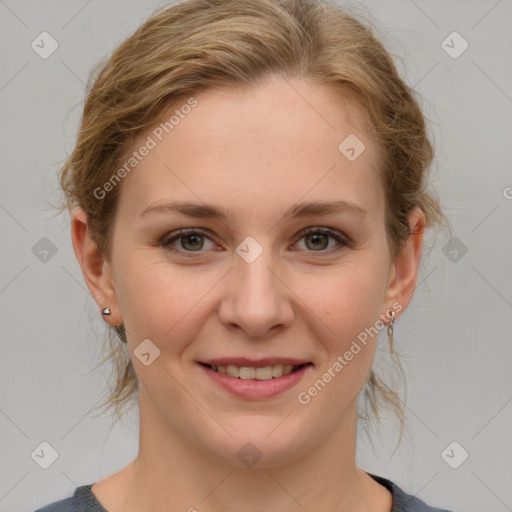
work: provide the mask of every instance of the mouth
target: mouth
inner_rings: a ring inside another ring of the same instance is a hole
[[[313,363],[304,360],[275,358],[256,361],[243,358],[224,358],[207,361],[198,361],[198,365],[209,379],[212,382],[231,395],[239,398],[252,400],[265,399],[275,397],[296,386],[313,368]]]
[[[262,366],[251,366],[247,365],[239,366],[234,364],[220,365],[201,363],[200,364],[208,368],[214,372],[226,375],[233,378],[245,380],[255,380],[262,381],[276,379],[297,371],[307,365],[312,365],[309,362],[297,365],[287,364],[281,364]]]

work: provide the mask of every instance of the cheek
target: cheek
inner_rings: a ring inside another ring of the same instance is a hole
[[[321,354],[319,372],[301,387],[302,396],[298,397],[301,404],[314,402],[313,408],[317,414],[342,414],[353,400],[357,398],[371,369],[382,324],[379,320],[386,281],[385,267],[376,263],[376,259],[359,257],[332,272],[328,278],[323,277],[321,281],[310,276],[302,281],[301,296],[307,297],[310,318],[316,318],[317,331],[313,337],[320,341],[317,345],[317,354]]]
[[[329,279],[308,298],[308,306],[314,314],[318,328],[315,338],[322,341],[317,345],[317,354],[322,354],[319,363],[318,372],[302,385],[296,398],[308,414],[331,419],[334,423],[326,420],[324,428],[328,429],[338,422],[349,406],[359,395],[367,379],[373,363],[381,325],[379,319],[382,291],[382,278],[372,272],[357,272],[355,268],[350,272],[339,273],[336,279]]]
[[[334,270],[330,273],[304,274],[298,282],[301,288],[296,288],[297,295],[302,298],[307,306],[314,314],[327,328],[332,337],[332,343],[342,348],[349,338],[355,337],[367,327],[374,324],[380,315],[385,286],[385,276],[377,265],[348,264]]]
[[[178,269],[162,259],[152,262],[150,251],[141,251],[130,259],[126,258],[120,265],[121,271],[119,275],[121,284],[118,295],[126,328],[137,338],[145,338],[154,339],[159,346],[166,345],[172,338],[174,347],[178,338],[186,338],[187,331],[191,329],[190,336],[201,324],[193,320],[202,312],[202,300],[214,287],[218,280],[218,274],[203,272],[196,267],[188,270]]]

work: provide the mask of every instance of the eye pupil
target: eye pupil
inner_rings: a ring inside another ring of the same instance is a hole
[[[192,250],[197,250],[202,248],[204,244],[204,240],[200,245],[201,246],[194,245],[194,241],[196,242],[201,239],[201,235],[193,234],[189,235],[186,235],[182,237],[182,241],[184,238],[185,242],[186,243],[182,243],[183,248],[187,249],[186,244],[190,242],[192,239]]]
[[[320,234],[316,233],[315,234],[311,234],[306,236],[306,240],[308,241],[312,241],[313,243],[313,247],[318,249],[318,247],[322,248],[326,248],[325,242],[322,247],[321,239],[323,238],[324,242],[327,238],[328,237],[324,234]],[[320,246],[318,243],[320,240]],[[327,240],[327,244],[328,246],[328,242]]]

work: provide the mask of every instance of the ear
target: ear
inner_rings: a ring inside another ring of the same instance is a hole
[[[102,315],[104,320],[113,325],[117,325],[123,322],[119,310],[117,298],[114,287],[112,283],[111,266],[98,249],[97,244],[91,239],[87,223],[87,215],[82,209],[78,208],[72,213],[71,228],[72,243],[75,254],[82,271],[85,281],[99,308],[100,312],[103,308],[108,307],[111,309],[111,315],[107,316]]]
[[[425,226],[425,217],[423,212],[418,207],[411,211],[408,218],[411,235],[396,257],[392,265],[384,302],[387,306],[387,312],[391,309],[396,309],[397,314],[406,309],[412,298],[416,287],[419,266],[421,258],[423,246],[423,238]],[[392,308],[391,305],[398,303],[401,307],[396,306]]]

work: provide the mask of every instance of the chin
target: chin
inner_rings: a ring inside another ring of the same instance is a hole
[[[226,434],[217,439],[210,437],[203,440],[204,447],[216,458],[228,465],[241,469],[263,469],[277,467],[292,462],[313,447],[316,436],[313,432],[306,432],[298,426],[291,416],[283,420],[286,415],[278,417],[247,416],[237,418],[225,427],[233,436]]]

